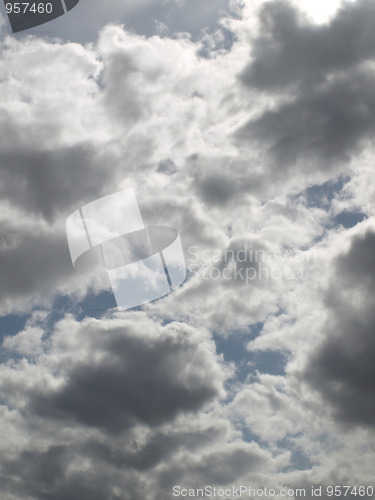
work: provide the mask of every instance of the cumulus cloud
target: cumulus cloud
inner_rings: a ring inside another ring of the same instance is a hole
[[[374,263],[373,256],[375,241],[375,234],[372,228],[365,232],[353,235],[349,250],[335,259],[331,284],[325,296],[329,313],[325,327],[326,337],[309,358],[304,375],[311,385],[320,392],[339,419],[350,424],[363,424],[372,426],[374,422],[373,391],[374,368],[373,370],[374,342],[372,333],[374,326],[373,300],[374,292]]]
[[[276,175],[280,176],[291,169],[302,170],[308,173],[312,170],[324,171],[330,169],[335,172],[346,165],[367,139],[371,139],[374,130],[373,115],[374,97],[372,93],[372,76],[371,63],[375,48],[373,32],[368,24],[373,14],[373,4],[368,1],[361,1],[351,4],[345,4],[331,21],[322,25],[315,25],[289,4],[280,2],[267,3],[261,11],[260,36],[256,38],[253,45],[251,62],[245,67],[240,76],[243,85],[251,89],[284,97],[255,118],[250,119],[238,132],[239,141],[260,142],[268,151]]]
[[[214,362],[214,355],[207,344],[199,344],[200,337],[194,330],[186,326],[171,323],[162,329],[151,322],[142,322],[139,318],[138,322],[100,326],[91,321],[78,326],[70,325],[70,335],[78,337],[72,341],[77,356],[77,349],[83,349],[78,363],[73,363],[66,374],[64,367],[58,377],[67,381],[60,386],[41,390],[37,388],[30,395],[29,407],[31,412],[39,415],[63,420],[71,418],[89,426],[100,427],[110,432],[119,432],[131,426],[138,420],[147,425],[157,425],[174,418],[180,411],[195,411],[211,400],[224,394],[219,380],[225,375]],[[63,347],[65,359],[69,343],[69,338],[65,338],[64,325],[59,325],[60,333],[56,341],[58,349]]]
[[[13,338],[7,337],[2,345],[10,352],[30,357],[1,366],[2,394],[24,427],[40,437],[37,446],[30,442],[27,450],[20,451],[12,450],[2,460],[1,474],[5,478],[4,491],[16,491],[38,497],[59,498],[71,491],[73,498],[91,494],[109,498],[113,495],[110,483],[114,480],[117,487],[120,469],[137,471],[152,470],[162,461],[169,462],[178,452],[191,453],[192,472],[200,459],[209,467],[207,456],[200,458],[200,449],[215,442],[223,456],[221,465],[211,464],[212,471],[219,471],[230,457],[229,449],[222,449],[226,435],[230,437],[230,427],[214,410],[217,400],[225,396],[224,383],[231,373],[216,354],[214,346],[207,333],[179,323],[160,324],[149,319],[142,313],[133,313],[126,320],[120,315],[111,319],[96,320],[88,319],[81,324],[68,316],[56,324],[53,331],[43,338],[40,329],[30,327]],[[233,447],[233,455],[243,459],[247,453],[256,463],[263,453],[256,447],[239,445]],[[15,484],[12,479],[21,466],[24,470],[22,481]],[[198,414],[204,409],[212,414],[206,419]],[[94,469],[103,466],[104,470],[97,477]],[[88,459],[92,465],[89,471],[83,465]],[[138,489],[136,475],[131,480]],[[133,498],[139,498],[143,495],[138,491]],[[123,480],[128,484],[127,472]],[[48,427],[52,433],[45,432]]]
[[[0,474],[4,499],[130,499],[170,497],[173,485],[199,487],[207,483],[225,487],[237,483],[279,487],[369,481],[373,472],[362,463],[373,464],[373,321],[374,267],[372,114],[373,5],[367,0],[344,4],[328,22],[318,24],[285,2],[232,2],[234,17],[225,14],[217,31],[206,30],[200,38],[179,32],[184,20],[167,22],[156,12],[187,13],[190,5],[147,1],[132,5],[112,0],[112,21],[122,22],[127,8],[141,18],[149,14],[142,33],[157,19],[159,33],[149,37],[116,24],[105,26],[92,46],[39,36],[2,37],[0,133],[0,305],[4,313],[35,310],[20,332],[3,340],[0,370],[1,410]],[[174,293],[139,310],[123,314],[101,311],[94,320],[82,301],[109,287],[100,276],[80,275],[72,269],[65,233],[65,218],[85,203],[128,187],[134,187],[145,224],[175,226],[180,232],[189,271],[187,282]],[[193,2],[190,13],[200,12],[202,24],[213,24],[219,13],[212,3]],[[256,361],[273,351],[284,361],[277,375],[275,368]],[[337,225],[338,214],[363,214],[362,223]],[[111,8],[93,1],[93,16],[97,19]],[[228,342],[221,355],[213,338]],[[79,3],[76,22],[82,24],[83,1]],[[63,306],[50,308],[58,295]],[[345,424],[353,431],[343,434]]]

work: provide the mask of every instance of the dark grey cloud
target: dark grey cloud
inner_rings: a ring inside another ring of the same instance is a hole
[[[319,26],[311,24],[287,3],[271,2],[264,7],[261,16],[261,26],[259,38],[255,40],[253,59],[240,76],[243,85],[252,90],[286,95],[288,99],[267,110],[257,118],[249,120],[237,133],[237,140],[261,144],[272,160],[273,170],[283,175],[298,163],[302,170],[307,171],[312,168],[322,171],[336,169],[351,159],[351,155],[358,152],[364,140],[371,138],[375,130],[375,97],[372,72],[361,63],[370,62],[375,54],[375,35],[371,25],[375,10],[374,2],[363,0],[352,4],[345,4],[329,24]]]
[[[49,500],[82,499],[119,500],[149,498],[158,498],[171,488],[170,483],[161,493],[157,485],[158,467],[179,462],[181,454],[200,456],[208,447],[224,445],[229,422],[214,417],[205,418],[201,411],[208,408],[207,404],[223,395],[223,385],[227,371],[215,353],[214,347],[206,333],[179,323],[172,323],[163,326],[150,320],[141,312],[110,320],[88,320],[81,324],[68,317],[59,323],[49,340],[45,342],[46,351],[43,357],[47,365],[45,375],[54,373],[64,383],[53,389],[30,376],[28,389],[9,373],[1,378],[1,396],[12,406],[23,400],[19,412],[25,426],[31,433],[40,433],[40,440],[2,457],[0,464],[2,491],[9,499],[26,497]],[[224,458],[213,466],[219,473],[225,462]],[[257,452],[250,455],[256,460]],[[243,459],[251,456],[245,453]]]
[[[9,486],[10,490],[14,488],[19,480],[19,473],[22,469],[22,479],[24,483],[29,489],[28,493],[32,495],[36,493],[35,488],[39,489],[38,493],[44,497],[46,491],[55,487],[57,483],[63,479],[65,474],[64,472],[67,466],[67,447],[57,445],[51,447],[45,451],[40,452],[28,450],[23,452],[14,460],[9,459],[2,463],[2,473],[4,480],[5,491]]]
[[[368,293],[367,297],[372,301],[371,291],[375,291],[375,261],[374,257],[375,245],[375,232],[369,229],[364,235],[354,236],[351,245],[350,250],[345,254],[338,257],[336,261],[336,272],[345,285],[348,291],[351,287],[354,289],[361,288]]]
[[[41,500],[64,500],[68,498],[74,500],[125,500],[129,498],[128,494],[132,488],[129,480],[127,491],[118,495],[113,492],[111,486],[114,479],[113,472],[93,467],[87,470],[70,470],[69,465],[76,459],[80,452],[76,446],[54,445],[42,451],[34,449],[22,452],[18,457],[4,460],[2,464],[2,491],[4,495],[8,493],[12,496],[5,498],[29,498]],[[90,455],[81,455],[82,460],[91,460]]]
[[[156,81],[162,76],[161,60],[157,58],[151,70],[142,67],[142,58],[137,58],[136,55],[129,52],[124,43],[123,50],[114,51],[107,56],[105,63],[105,71],[103,79],[105,86],[105,97],[109,110],[112,111],[114,117],[125,124],[129,130],[132,128],[152,111],[147,93],[146,88],[151,82]]]
[[[374,302],[375,292],[375,232],[369,230],[364,235],[354,237],[349,251],[336,259],[331,287],[327,293],[325,299],[330,312],[326,327],[326,338],[309,359],[304,376],[309,383],[320,392],[339,420],[346,423],[373,426],[375,422],[375,367],[374,363],[375,353],[375,338],[374,334],[375,324]]]
[[[267,112],[257,119],[248,123],[237,135],[242,139],[259,141],[264,144],[275,165],[281,172],[292,169],[298,161],[303,169],[310,169],[313,160],[316,169],[322,171],[335,169],[345,163],[350,161],[351,155],[359,151],[364,140],[371,138],[375,130],[375,94],[372,75],[364,71],[359,71],[349,75],[339,76],[322,87],[312,89],[302,94],[291,102],[280,105],[277,109]]]
[[[233,158],[220,156],[210,161],[198,155],[187,159],[186,164],[186,168],[191,176],[191,185],[193,190],[206,205],[211,208],[219,208],[224,206],[228,207],[232,204],[238,205],[243,201],[243,197],[250,194],[254,195],[264,188],[264,182],[261,176],[255,170],[253,165],[239,159],[234,160]]]
[[[246,473],[260,471],[268,456],[255,445],[243,443],[223,443],[223,429],[215,421],[208,427],[198,422],[195,430],[184,430],[181,426],[176,429],[167,429],[162,432],[156,432],[147,437],[145,445],[136,446],[134,436],[128,436],[128,440],[106,441],[102,435],[99,442],[94,438],[78,439],[68,444],[56,444],[40,449],[34,447],[2,460],[0,474],[2,481],[2,492],[11,494],[10,499],[27,496],[32,499],[55,500],[77,499],[92,500],[139,500],[146,497],[153,499],[169,496],[175,483],[187,481],[192,485],[201,485],[207,480],[209,484],[227,485]],[[164,464],[160,473],[155,473],[160,464]],[[89,463],[91,467],[80,467],[82,463]],[[182,455],[184,466],[180,464]]]
[[[223,430],[213,424],[207,428],[202,428],[198,426],[195,430],[178,430],[177,432],[163,431],[157,431],[152,434],[146,444],[138,450],[132,452],[126,451],[120,447],[115,449],[109,444],[92,440],[82,445],[82,450],[90,456],[93,456],[104,463],[110,464],[116,467],[121,468],[134,469],[141,472],[149,470],[161,463],[166,461],[182,450],[189,450],[190,452],[204,448],[208,445],[213,445],[220,438]]]
[[[41,147],[30,148],[21,143],[17,149],[13,140],[10,151],[3,148],[0,154],[0,192],[2,199],[10,201],[19,210],[40,215],[51,222],[62,212],[69,216],[70,212],[82,204],[96,198],[112,184],[114,180],[112,175],[108,175],[109,165],[114,175],[116,163],[113,158],[114,166],[106,155],[101,155],[90,144],[61,148],[56,148],[51,151],[45,150]]]
[[[36,389],[30,395],[29,411],[33,414],[63,421],[72,420],[84,425],[103,429],[111,433],[117,433],[127,429],[139,422],[152,427],[172,420],[182,412],[195,412],[207,403],[218,397],[220,393],[220,379],[215,363],[215,359],[205,346],[197,344],[197,339],[190,339],[189,329],[181,327],[182,331],[177,336],[160,334],[153,339],[144,337],[130,327],[125,327],[120,329],[98,330],[93,323],[88,335],[92,335],[91,347],[98,362],[94,362],[91,358],[76,364],[65,374],[66,382],[61,388],[47,391]]]
[[[375,4],[369,0],[361,0],[352,3],[348,2],[340,9],[330,23],[321,25],[312,24],[299,12],[287,2],[269,2],[264,6],[260,16],[260,35],[254,42],[252,49],[253,53],[253,59],[243,72],[241,78],[245,85],[262,90],[272,90],[277,91],[291,85],[296,89],[303,87],[310,88],[315,85],[326,81],[329,75],[352,68],[363,62],[372,58],[375,53],[375,34],[373,29],[372,20],[375,14]]]
[[[225,172],[220,172],[211,175],[209,174],[203,174],[200,180],[196,179],[195,183],[198,192],[201,198],[208,205],[215,206],[221,206],[226,204],[234,199],[234,197],[238,197],[239,191],[238,193],[239,182],[237,182],[229,175],[225,176]]]
[[[73,272],[65,233],[59,230],[53,231],[46,231],[36,227],[29,230],[24,227],[19,227],[0,221],[0,261],[1,269],[0,292],[0,304],[5,306],[19,298],[24,300],[37,294],[55,292],[57,287],[73,277]]]

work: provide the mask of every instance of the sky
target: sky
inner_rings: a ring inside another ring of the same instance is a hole
[[[331,498],[329,486],[374,487],[375,443],[375,307],[375,189],[373,179],[375,116],[374,65],[375,45],[373,0],[335,1],[185,0],[82,0],[68,14],[41,26],[13,35],[1,4],[0,47],[0,500],[163,500],[187,493],[198,498],[197,488],[216,487],[222,498],[237,498],[235,487],[269,488],[285,498],[314,497],[310,487],[322,488],[321,498]],[[65,226],[67,218],[86,203],[125,189],[134,189],[145,224],[177,228],[182,242],[188,274],[183,286],[163,298],[128,311],[118,311],[108,283],[94,269],[80,274],[72,266]],[[374,497],[370,488],[363,497]]]

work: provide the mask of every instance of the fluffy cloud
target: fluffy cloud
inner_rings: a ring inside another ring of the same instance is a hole
[[[372,16],[374,7],[370,1],[360,1],[352,4],[346,4],[329,23],[318,26],[310,22],[288,4],[277,2],[267,3],[261,11],[261,33],[252,46],[252,58],[241,74],[241,80],[246,87],[279,96],[276,103],[259,116],[249,120],[238,132],[239,140],[261,145],[267,150],[272,169],[277,177],[282,177],[293,171],[302,170],[305,175],[311,175],[311,171],[331,171],[330,176],[344,169],[346,165],[372,135],[374,128],[373,116],[374,98],[372,91],[372,60],[375,49],[375,39],[368,23]]]
[[[219,416],[217,400],[225,396],[223,384],[233,371],[216,356],[214,345],[206,332],[178,323],[160,324],[149,319],[142,313],[133,313],[125,320],[122,316],[100,320],[88,319],[81,324],[69,316],[57,323],[48,337],[41,337],[41,329],[32,324],[23,332],[12,338],[6,338],[2,346],[10,353],[27,355],[30,360],[9,361],[1,370],[1,390],[16,418],[12,420],[39,439],[28,442],[27,448],[19,451],[15,439],[3,445],[2,474],[5,478],[4,490],[37,497],[61,498],[70,491],[74,499],[84,495],[98,495],[109,499],[113,493],[110,483],[116,489],[122,484],[135,488],[131,498],[140,498],[147,482],[139,480],[144,471],[149,470],[150,483],[156,489],[150,498],[156,498],[160,487],[170,489],[175,479],[203,481],[205,476],[214,482],[220,477],[221,484],[228,484],[239,472],[239,463],[244,474],[252,461],[252,469],[258,470],[268,457],[256,444],[245,444],[239,441],[226,445],[226,439],[233,439],[235,434],[228,421]],[[179,467],[173,457],[185,454],[184,468]],[[23,470],[22,481],[16,484],[13,478],[21,466]],[[165,464],[161,476],[154,475],[161,462]],[[121,479],[119,470],[128,470]]]
[[[53,385],[42,390],[35,388],[30,397],[30,411],[39,415],[63,420],[71,418],[86,425],[103,428],[110,432],[119,432],[134,424],[137,420],[148,425],[157,425],[172,419],[181,411],[196,411],[203,405],[223,393],[220,380],[225,373],[215,364],[212,349],[200,339],[199,333],[186,326],[172,323],[161,328],[151,322],[135,317],[133,321],[94,325],[97,321],[89,320],[81,325],[61,325],[56,327],[61,331],[54,341],[57,351],[64,350],[63,359],[67,360],[69,351],[80,360],[69,364],[69,370],[66,374],[66,363],[62,364],[57,378],[67,381],[57,388]]]
[[[339,419],[348,423],[373,425],[374,421],[373,393],[374,389],[372,381],[374,377],[373,359],[374,353],[374,340],[372,334],[375,320],[373,311],[374,281],[374,265],[373,256],[375,241],[375,234],[372,228],[353,236],[349,250],[335,259],[331,283],[325,298],[329,313],[325,327],[326,335],[323,341],[310,356],[304,376],[323,396]]]
[[[312,484],[368,483],[373,472],[362,463],[373,464],[372,364],[374,211],[371,136],[373,129],[372,57],[375,45],[370,23],[374,5],[365,0],[344,5],[329,22],[317,25],[286,3],[232,2],[237,17],[221,19],[221,28],[196,40],[185,33],[168,37],[166,28],[159,25],[160,34],[148,38],[113,24],[103,28],[95,46],[32,37],[2,38],[0,128],[0,261],[1,269],[0,302],[3,311],[42,310],[31,317],[23,330],[3,341],[0,374],[1,398],[0,418],[4,436],[0,444],[3,499],[128,499],[169,497],[174,484],[188,486],[245,484],[300,487]],[[180,231],[190,272],[186,283],[176,292],[140,310],[121,314],[101,311],[101,319],[88,318],[82,299],[109,286],[99,276],[79,275],[72,269],[65,234],[65,219],[82,204],[127,187],[135,188],[145,223],[175,226]],[[284,366],[278,375],[256,360],[271,351],[283,356]],[[56,296],[84,310],[80,319],[50,308]],[[368,217],[355,227],[337,224],[339,214]],[[220,356],[212,338],[221,335],[229,344]],[[113,12],[121,18],[124,3],[112,2]],[[138,4],[151,9],[157,2]],[[236,356],[244,362],[235,367]]]

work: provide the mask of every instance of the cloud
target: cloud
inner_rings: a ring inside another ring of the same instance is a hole
[[[35,335],[35,329],[29,328],[17,336],[4,340],[4,346],[18,354],[32,353],[32,359],[2,365],[0,377],[2,394],[14,414],[10,421],[24,431],[27,442],[19,449],[13,449],[13,442],[3,443],[0,449],[4,494],[10,499],[27,494],[32,498],[91,498],[124,498],[124,487],[131,498],[157,498],[169,491],[177,480],[198,483],[207,480],[225,485],[250,471],[257,474],[266,464],[270,456],[256,445],[233,441],[237,434],[218,408],[218,400],[225,395],[223,384],[231,374],[231,369],[223,364],[206,332],[176,322],[162,325],[149,319],[142,313],[132,313],[125,318],[120,315],[100,321],[89,319],[80,324],[69,316],[58,322],[48,336]],[[22,480],[16,479],[19,469],[23,469]],[[31,441],[27,436],[31,431],[34,437]],[[22,433],[13,438],[19,442]],[[5,425],[5,414],[0,417]]]
[[[308,20],[305,15],[287,2],[267,2],[260,13],[260,36],[256,38],[252,47],[252,60],[243,71],[241,77],[244,84],[263,90],[279,91],[290,86],[295,90],[307,89],[324,82],[331,76],[346,70],[351,69],[372,58],[375,52],[375,37],[371,28],[371,19],[374,13],[374,4],[368,0],[361,0],[357,2],[344,4],[330,21],[322,25],[317,25]]]
[[[352,236],[350,249],[335,259],[331,285],[325,297],[329,314],[325,328],[325,338],[309,357],[303,376],[315,389],[319,391],[338,419],[348,424],[373,426],[375,413],[373,380],[374,374],[373,360],[375,353],[375,346],[373,332],[375,321],[373,300],[375,288],[375,270],[373,257],[375,248],[375,232],[369,228],[365,233]]]
[[[32,307],[36,311],[21,332],[4,340],[0,370],[1,402],[0,474],[4,499],[152,499],[169,497],[174,484],[203,486],[208,481],[225,486],[238,482],[263,485],[338,484],[338,478],[364,484],[371,478],[373,458],[371,366],[373,313],[373,155],[370,142],[373,126],[371,3],[363,1],[344,6],[328,24],[315,25],[285,3],[268,3],[262,7],[258,33],[253,1],[238,9],[236,18],[222,20],[222,29],[196,40],[188,35],[169,35],[165,26],[158,36],[145,37],[114,24],[104,27],[95,46],[29,37],[2,38],[0,136],[1,306],[9,313]],[[177,227],[196,276],[191,273],[183,287],[161,300],[124,315],[102,310],[97,321],[79,300],[107,287],[100,277],[77,275],[71,265],[65,233],[65,219],[82,204],[127,187],[134,187],[145,223]],[[334,217],[343,210],[359,210],[369,218],[351,229],[333,226]],[[286,361],[281,375],[270,375],[261,354],[273,350]],[[141,7],[113,1],[113,16],[122,20],[122,9],[158,9],[155,2],[142,2]],[[245,281],[246,272],[259,274],[262,266],[280,277]],[[224,335],[226,348],[219,357],[212,339]],[[66,302],[80,311],[81,321],[65,314]],[[283,273],[289,268],[300,273],[297,279],[287,279]],[[264,259],[245,254],[249,248],[264,252]],[[91,13],[97,20],[108,7],[98,6]],[[205,268],[203,264],[215,273],[207,279],[198,274]],[[222,274],[226,267],[238,274],[227,280]],[[311,184],[318,195],[314,205],[309,198]],[[219,262],[204,262],[204,255],[219,256]],[[215,19],[216,9],[210,1],[208,18]],[[351,424],[353,433],[342,433],[342,423]],[[62,296],[59,307],[50,308],[57,294]],[[243,363],[236,367],[232,361],[237,352]],[[335,185],[342,172],[342,187],[324,190]],[[192,246],[201,260],[192,263]],[[193,3],[199,13],[207,7]],[[1,326],[12,320],[0,317]],[[143,27],[153,22],[151,13]],[[188,2],[178,12],[189,10]]]
[[[200,176],[197,161],[193,169],[189,168],[190,159],[199,149],[201,161],[207,164],[207,172],[212,172],[219,157],[217,148],[230,152],[225,122],[220,123],[226,108],[219,105],[235,75],[222,78],[222,62],[215,59],[202,59],[197,54],[199,45],[183,37],[175,39],[155,37],[146,39],[115,26],[109,26],[101,34],[97,47],[54,41],[50,43],[41,39],[3,39],[3,80],[2,151],[0,157],[0,176],[3,211],[10,210],[22,217],[25,224],[21,226],[6,215],[4,219],[4,235],[12,240],[12,249],[3,246],[0,257],[7,272],[7,297],[3,296],[3,307],[30,307],[30,301],[41,293],[60,293],[65,282],[65,293],[76,293],[78,278],[74,280],[64,241],[65,219],[78,207],[101,196],[130,186],[135,188],[148,224],[165,222],[185,232],[186,241],[223,240],[223,230],[212,216],[205,214],[198,198],[193,201],[186,187],[189,183],[208,205],[218,199],[208,185],[211,174]],[[243,186],[243,197],[250,182],[242,182],[248,175],[245,161],[240,161],[234,187]],[[166,161],[174,162],[175,173],[158,172],[158,164]],[[227,197],[229,203],[234,200],[233,188]],[[230,57],[224,62],[229,69],[233,63]],[[217,76],[207,84],[207,74]],[[221,181],[222,191],[227,182],[225,178]],[[88,283],[81,278],[82,290]]]
[[[239,141],[260,144],[268,151],[268,159],[271,163],[270,168],[279,179],[291,172],[321,172],[331,170],[331,175],[343,170],[366,140],[371,139],[374,131],[373,109],[374,103],[371,63],[375,50],[375,38],[369,24],[374,8],[372,2],[364,0],[345,4],[328,24],[317,25],[303,17],[301,13],[287,3],[276,2],[266,3],[261,12],[260,35],[256,38],[252,47],[252,59],[239,76],[243,85],[253,92],[270,93],[268,109],[251,119],[236,133]]]
[[[125,497],[113,493],[112,488],[108,486],[112,481],[117,480],[116,475],[105,470],[69,470],[73,458],[70,447],[62,445],[56,445],[42,451],[36,450],[24,451],[15,460],[8,459],[4,461],[3,470],[6,475],[3,488],[7,499],[17,498],[10,492],[14,491],[15,495],[26,495],[32,498],[63,500],[68,497],[76,500],[81,499],[106,500],[112,498],[120,499]],[[11,479],[17,475],[19,470],[23,470],[22,482]],[[127,481],[127,491],[132,490],[130,481]]]
[[[215,358],[213,348],[205,340],[205,336],[186,325],[170,323],[163,328],[138,314],[131,320],[109,322],[85,321],[82,325],[68,320],[57,325],[58,335],[54,337],[54,344],[46,359],[54,360],[54,355],[64,350],[63,359],[75,353],[68,365],[58,362],[58,366],[49,365],[56,374],[56,381],[43,388],[29,387],[27,410],[32,415],[64,421],[72,420],[87,426],[100,428],[112,433],[124,431],[139,422],[153,427],[174,419],[181,412],[194,412],[216,398],[224,395],[222,384],[225,377],[225,372]],[[23,336],[19,335],[12,341],[8,340],[5,344],[8,348],[13,345],[17,352],[16,339],[23,345]],[[79,361],[72,362],[80,351]],[[17,381],[11,376],[13,389]],[[7,393],[7,386],[2,388]]]
[[[366,140],[371,139],[375,125],[372,118],[375,100],[371,84],[372,79],[371,74],[364,70],[340,77],[336,77],[333,82],[328,83],[319,88],[309,89],[292,102],[280,105],[277,109],[267,112],[259,118],[251,121],[239,132],[239,137],[245,140],[254,139],[271,145],[268,151],[274,162],[274,168],[284,172],[299,168],[308,170],[314,168],[318,171],[332,170],[333,175],[349,162]]]

